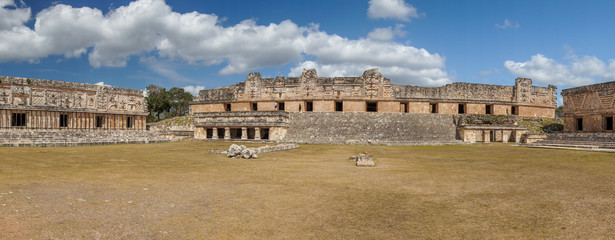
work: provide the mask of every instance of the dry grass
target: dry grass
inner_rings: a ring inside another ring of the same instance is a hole
[[[465,146],[418,146],[410,147],[303,145],[297,150],[261,154],[257,160],[228,159],[222,155],[207,154],[211,148],[224,149],[230,144],[184,141],[180,143],[56,148],[0,148],[0,239],[313,239],[403,239],[424,238],[431,239],[454,238],[477,239],[526,238],[588,239],[612,238],[615,226],[615,155],[603,153],[520,148],[501,144]],[[356,168],[347,158],[364,150],[375,156],[377,168]]]

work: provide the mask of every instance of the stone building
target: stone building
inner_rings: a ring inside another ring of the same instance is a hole
[[[564,117],[564,132],[569,133],[583,132],[594,133],[615,133],[614,128],[615,106],[615,82],[604,83],[584,86],[562,90],[563,101],[564,105],[563,113]]]
[[[149,135],[141,133],[146,130],[147,107],[141,90],[136,90],[97,85],[15,77],[0,77],[0,145],[17,146],[21,144],[30,145],[40,145],[44,143],[54,142],[53,146],[76,145],[84,145],[78,143],[114,143],[119,141],[128,142],[147,142],[151,139]],[[93,134],[84,135],[85,130]]]
[[[367,134],[366,138],[381,136],[382,141],[394,138],[395,132],[382,133],[394,125],[402,132],[411,128],[421,132],[421,122],[428,124],[441,122],[440,128],[448,129],[455,120],[446,116],[462,114],[486,114],[549,118],[554,118],[556,88],[550,84],[549,88],[532,86],[531,79],[517,78],[514,86],[504,86],[464,83],[454,83],[439,87],[424,87],[393,84],[376,69],[367,70],[361,77],[334,77],[328,78],[318,77],[314,69],[304,71],[301,77],[287,78],[283,77],[269,78],[262,78],[259,73],[250,73],[245,81],[234,85],[200,91],[199,96],[190,106],[195,119],[195,139],[255,139],[284,140],[302,135],[298,141],[311,142],[324,142],[307,140],[297,129],[313,129],[312,126],[302,126],[296,122],[310,125],[310,121],[321,121],[322,127],[331,127],[340,121],[330,123],[327,119],[339,119],[336,114],[344,114],[344,121],[356,123],[357,129],[364,123],[375,124],[382,127],[373,130],[373,134]],[[320,136],[311,136],[314,140],[330,133],[329,141],[334,141],[354,130],[349,125],[346,132],[340,133],[332,129],[321,129]],[[415,131],[409,131],[407,137],[396,141],[407,141],[429,139],[428,133],[414,136]],[[369,139],[345,139],[352,141],[372,141]],[[467,131],[484,131],[480,129],[468,128]],[[362,129],[371,129],[369,124]],[[438,118],[432,118],[436,115],[443,115]],[[432,119],[426,122],[421,119]],[[453,129],[453,137],[457,134]]]

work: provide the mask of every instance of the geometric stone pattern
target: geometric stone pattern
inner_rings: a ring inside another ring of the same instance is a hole
[[[613,123],[615,116],[615,81],[584,86],[562,90],[563,101],[564,105],[563,111],[564,119],[564,132],[569,133],[581,132],[590,133],[606,133],[615,134]]]

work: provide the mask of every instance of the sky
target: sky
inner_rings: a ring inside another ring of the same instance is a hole
[[[555,85],[561,89],[615,80],[615,50],[612,46],[615,38],[615,1],[525,0],[506,1],[498,0],[447,1],[443,0],[296,0],[247,1],[236,0],[181,1],[177,0],[76,0],[54,1],[0,0],[0,75],[108,85],[143,90],[149,83],[167,88],[180,87],[196,95],[199,90],[230,85],[244,81],[249,72],[260,72],[263,77],[300,76],[303,69],[316,68],[319,76],[359,76],[367,69],[376,68],[394,83],[424,86],[440,86],[454,82],[513,85],[516,77],[532,78],[535,86]]]

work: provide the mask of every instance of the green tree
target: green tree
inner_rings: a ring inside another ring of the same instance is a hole
[[[147,103],[147,106],[149,114],[147,120],[150,122],[154,121],[158,121],[164,119],[164,113],[169,111],[171,107],[169,96],[166,91],[166,89],[152,84],[146,87],[147,96],[145,99]]]
[[[183,116],[189,114],[189,104],[193,99],[192,94],[186,92],[181,88],[174,87],[167,91],[170,103],[170,107],[168,117]]]
[[[556,108],[555,111],[555,118],[562,118],[563,116],[563,106],[560,106]]]

